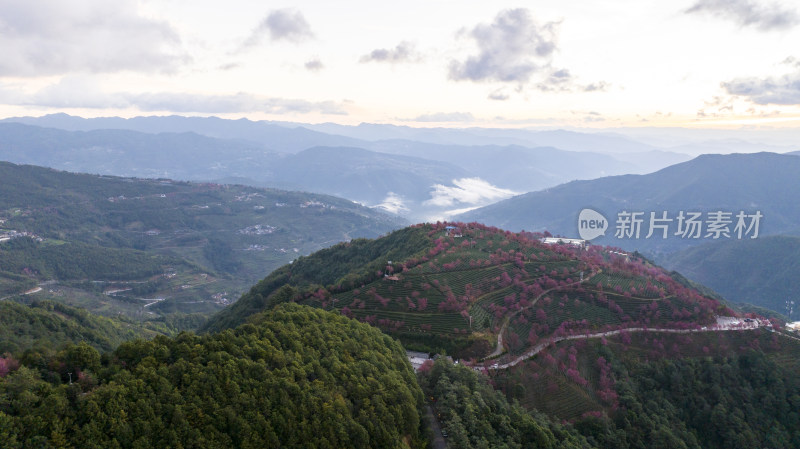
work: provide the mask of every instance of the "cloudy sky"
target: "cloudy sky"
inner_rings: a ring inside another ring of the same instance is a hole
[[[455,0],[388,2],[342,0],[337,2],[233,0],[225,2],[202,0],[0,0],[0,117],[65,112],[86,117],[179,114],[305,122],[390,123],[417,126],[579,127],[662,126],[719,127],[742,126],[800,127],[800,7],[795,0],[615,0],[611,2],[536,0],[522,2]]]

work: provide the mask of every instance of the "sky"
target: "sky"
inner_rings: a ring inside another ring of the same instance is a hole
[[[800,5],[797,1],[747,0],[633,0],[507,1],[436,0],[393,2],[356,1],[158,0],[0,0],[0,118],[61,112],[88,117],[180,114],[315,123],[386,123],[412,126],[614,128],[626,127],[767,128],[800,128]]]

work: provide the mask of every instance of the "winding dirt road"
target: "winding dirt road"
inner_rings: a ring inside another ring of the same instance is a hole
[[[531,308],[531,307],[535,306],[539,299],[540,299],[552,291],[577,285],[587,281],[603,271],[601,269],[583,278],[583,280],[564,285],[551,288],[544,291],[531,301],[529,305],[514,312],[506,317],[498,333],[496,349],[484,358],[484,360],[493,358],[499,356],[504,351],[503,342],[503,337],[512,318],[513,318],[520,313]]]
[[[494,364],[486,369],[506,369],[512,367],[525,360],[534,356],[550,345],[565,340],[569,340],[599,338],[607,336],[616,335],[625,332],[629,333],[644,332],[675,333],[711,332],[745,330],[751,330],[763,327],[771,328],[771,324],[758,320],[746,321],[742,319],[734,317],[718,317],[716,324],[695,329],[648,328],[640,327],[634,327],[590,334],[580,334],[558,337],[551,337],[541,342],[526,352],[503,364]]]

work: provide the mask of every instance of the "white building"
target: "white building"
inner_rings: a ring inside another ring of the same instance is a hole
[[[570,238],[556,237],[546,237],[541,239],[541,242],[547,244],[566,244],[571,245],[576,247],[585,248],[588,243],[588,240]]]

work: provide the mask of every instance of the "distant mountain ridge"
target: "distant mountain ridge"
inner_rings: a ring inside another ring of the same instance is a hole
[[[620,211],[662,212],[667,211],[674,220],[679,211],[727,211],[735,215],[741,210],[752,214],[758,209],[763,215],[759,230],[761,236],[796,231],[800,226],[800,205],[796,202],[800,195],[800,185],[797,181],[797,175],[800,171],[800,157],[770,153],[756,154],[702,155],[690,161],[665,168],[652,174],[615,176],[587,181],[577,181],[540,191],[525,194],[458,216],[459,220],[481,222],[514,230],[522,229],[536,231],[544,230],[567,236],[577,236],[577,220],[579,212],[585,208],[591,208],[603,214],[612,223],[604,237],[598,238],[597,243],[648,251],[654,253],[667,253],[701,241],[671,236],[667,239],[645,238],[627,240],[614,238],[614,223]],[[672,223],[674,232],[677,225]]]
[[[611,155],[593,151],[569,151],[551,146],[528,147],[517,145],[447,145],[417,142],[406,140],[383,140],[369,144],[370,149],[386,153],[412,155],[451,163],[472,171],[491,183],[520,191],[531,191],[552,186],[567,181],[578,179],[593,179],[605,176],[634,173],[647,173],[672,164],[688,160],[689,156],[680,154],[652,151],[645,153],[617,154]]]
[[[59,113],[38,117],[17,117],[0,120],[74,131],[86,131],[102,129],[122,129],[151,133],[174,132],[193,132],[217,138],[242,139],[256,142],[275,141],[274,149],[287,152],[295,152],[314,146],[365,146],[365,142],[393,139],[402,139],[444,145],[519,145],[531,147],[552,146],[571,151],[588,151],[639,152],[659,149],[622,136],[594,133],[590,134],[563,130],[536,131],[521,129],[500,129],[478,128],[455,129],[443,128],[417,128],[384,124],[363,123],[357,126],[338,125],[333,123],[305,124],[286,122],[254,121],[246,119],[230,120],[213,117],[156,116],[140,116],[127,119],[118,117],[84,118]]]
[[[40,117],[0,120],[0,158],[16,163],[39,165],[78,172],[200,181],[234,180],[249,185],[308,191],[342,196],[369,206],[378,206],[416,221],[435,220],[445,217],[454,211],[482,206],[514,194],[548,187],[573,179],[588,179],[614,174],[647,172],[686,158],[682,155],[666,153],[637,153],[615,157],[597,153],[566,151],[557,148],[489,145],[443,145],[407,140],[382,140],[373,142],[326,134],[299,127],[290,128],[269,123],[212,118],[156,117],[83,119],[62,114]]]
[[[213,117],[155,116],[141,116],[128,119],[117,117],[108,117],[87,119],[61,113],[37,117],[23,117],[0,120],[0,122],[11,122],[70,131],[125,130],[151,134],[170,133],[194,133],[213,138],[246,141],[279,152],[297,152],[315,146],[323,145],[336,146],[358,146],[364,143],[358,139],[318,132],[299,126],[283,126],[267,122],[255,122],[247,119],[229,120]]]
[[[86,131],[71,131],[12,123],[0,123],[0,159],[15,163],[43,166],[64,170],[121,176],[160,177],[187,180],[210,180],[225,174],[232,176],[247,176],[256,170],[268,172],[271,162],[278,158],[277,154],[258,145],[250,143],[216,139],[189,132],[152,134],[135,131],[113,129]]]

